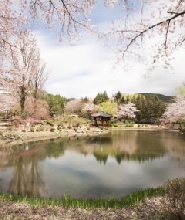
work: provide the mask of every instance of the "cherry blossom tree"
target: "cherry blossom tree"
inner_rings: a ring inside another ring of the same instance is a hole
[[[47,109],[49,109],[48,105],[46,101],[41,99],[37,99],[37,103],[35,107],[34,105],[34,109],[33,107],[34,97],[29,96],[27,99],[27,103],[26,101],[24,112],[25,111],[27,117],[33,117],[34,115],[34,119],[39,119],[39,120],[43,118],[46,119],[50,118],[49,110]],[[21,108],[20,110],[20,105],[15,105],[13,109],[11,110],[14,112],[20,112]]]
[[[23,13],[28,12],[30,16],[30,20],[39,22],[44,24],[50,29],[56,28],[59,32],[59,38],[61,42],[66,37],[71,40],[79,35],[80,31],[86,30],[92,32],[93,28],[90,21],[89,16],[93,7],[96,2],[95,0],[82,0],[84,1],[78,0],[29,0],[31,1],[24,0],[20,0],[21,7]]]
[[[71,114],[77,114],[81,113],[83,103],[82,102],[80,99],[74,99],[70,100],[66,105],[64,110],[66,112],[64,113]]]
[[[169,123],[175,123],[180,121],[181,120],[185,120],[185,94],[178,94],[175,99],[175,101],[174,103],[170,103],[167,107],[165,113],[162,115],[161,122],[166,124]]]
[[[33,103],[34,115],[36,115],[36,112],[38,108],[37,105],[38,104],[40,103],[39,99],[42,95],[43,97],[43,89],[42,91],[45,82],[46,82],[48,76],[50,72],[47,71],[46,68],[47,65],[45,61],[40,59],[40,54],[41,53],[37,52],[35,61],[32,72],[33,76],[32,77],[33,79],[31,81],[31,88],[33,95]]]
[[[133,119],[136,117],[135,112],[136,112],[138,111],[135,105],[136,104],[130,103],[122,105],[121,104],[118,108],[118,113],[117,111],[118,117],[118,118]]]
[[[86,113],[86,117],[91,118],[91,114],[94,113],[96,113],[104,110],[103,109],[101,106],[97,105],[96,105],[92,102],[87,102],[89,103],[85,103],[83,104],[82,113],[86,112],[84,113]]]
[[[95,103],[89,102],[88,103],[84,103],[82,110],[82,112],[86,112],[88,114],[93,112],[95,108],[96,110],[97,106],[98,105],[93,104]]]
[[[0,94],[0,112],[3,112],[8,111],[13,107],[16,105],[17,101],[8,91],[6,91],[3,89]]]
[[[15,31],[16,24],[17,18],[11,7],[12,5],[11,1],[7,0],[1,0],[0,3],[0,34],[1,32],[0,39],[0,48],[1,48],[0,52],[1,56],[5,53],[5,49],[11,36]]]
[[[125,60],[125,57],[132,57],[144,61],[149,62],[154,66],[163,59],[167,68],[170,62],[171,56],[173,52],[183,47],[185,39],[184,23],[185,19],[185,4],[184,0],[108,0],[104,0],[104,7],[120,7],[123,12],[121,17],[113,21],[110,21],[110,28],[105,33],[101,33],[101,30],[98,30],[98,26],[93,25],[90,19],[93,9],[100,2],[95,0],[29,0],[19,0],[22,16],[27,15],[29,21],[45,24],[50,29],[54,28],[59,31],[59,38],[61,41],[66,37],[70,40],[80,34],[85,30],[89,32],[94,33],[104,40],[111,43],[115,42],[115,48],[116,48],[119,61]],[[2,31],[6,25],[5,31],[1,33],[6,35],[9,31],[14,31],[14,25],[15,18],[14,14],[10,8],[11,2],[10,0],[1,0],[0,5],[2,16],[1,29]],[[148,55],[152,56],[151,60],[145,59]],[[148,52],[145,51],[146,48],[150,48]],[[154,44],[150,43],[154,41],[156,42]]]
[[[14,95],[19,100],[21,111],[21,113],[24,113],[24,109],[26,100],[28,96],[32,95],[32,90],[33,92],[34,98],[37,98],[38,89],[40,89],[43,84],[45,80],[44,70],[45,68],[45,64],[42,64],[38,47],[37,46],[36,40],[32,33],[28,30],[20,30],[18,34],[12,38],[10,42],[11,46],[9,48],[7,60],[8,67],[1,73],[1,79],[3,83],[4,88],[8,88],[12,95]]]
[[[118,62],[121,61],[132,58],[146,63],[154,67],[159,63],[161,64],[161,61],[165,61],[164,62],[165,69],[169,67],[173,52],[179,49],[184,47],[185,35],[185,26],[183,25],[185,21],[185,0],[144,0],[136,1],[132,0],[128,1],[109,1],[109,2],[115,3],[119,2],[123,9],[123,17],[112,22],[111,26],[106,35],[109,40],[110,35],[115,42],[115,47],[117,51],[118,58]],[[150,59],[146,58],[150,57]]]

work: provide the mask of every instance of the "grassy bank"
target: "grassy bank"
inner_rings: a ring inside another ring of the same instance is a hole
[[[3,220],[25,220],[23,219],[31,220],[35,219],[42,220],[84,220],[99,219],[107,220],[111,219],[116,220],[120,219],[123,220],[167,220],[165,219],[172,220],[185,219],[185,179],[174,179],[176,180],[167,181],[164,186],[153,189],[147,189],[133,193],[118,200],[111,198],[107,200],[99,199],[78,199],[65,196],[60,199],[53,199],[26,197],[28,196],[23,197],[11,194],[4,193],[0,193],[0,219]]]
[[[164,188],[160,187],[152,189],[153,188],[151,188],[135,192],[120,199],[110,198],[106,200],[107,199],[100,199],[102,198],[94,199],[87,199],[73,198],[69,196],[64,196],[60,199],[46,198],[26,197],[28,196],[22,197],[17,195],[5,193],[1,193],[0,196],[0,200],[4,200],[18,202],[24,202],[29,204],[33,206],[61,206],[67,208],[71,207],[72,208],[86,208],[84,209],[93,208],[102,208],[106,209],[111,208],[122,208],[128,206],[136,205],[143,201],[147,198],[149,198],[157,196],[164,196],[165,192]]]

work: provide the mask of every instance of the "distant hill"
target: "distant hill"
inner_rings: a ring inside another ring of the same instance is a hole
[[[162,94],[156,93],[138,93],[138,94],[147,96],[148,94],[148,96],[151,95],[156,95],[159,99],[160,100],[167,103],[172,103],[174,99],[174,96],[166,96]]]

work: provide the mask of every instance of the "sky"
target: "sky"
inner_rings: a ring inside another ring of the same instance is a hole
[[[182,84],[184,80],[184,71],[182,67],[183,63],[183,57],[185,57],[185,51],[176,51],[175,58],[172,63],[173,71],[166,71],[162,66],[155,69],[146,77],[147,70],[145,64],[132,60],[128,61],[131,68],[127,71],[118,66],[115,69],[114,64],[115,55],[113,50],[109,47],[104,46],[97,38],[86,34],[84,34],[82,39],[71,45],[66,43],[60,43],[54,31],[50,31],[43,28],[33,28],[41,53],[41,58],[45,60],[47,64],[47,68],[50,72],[49,76],[44,88],[48,93],[55,94],[59,94],[62,96],[69,98],[84,98],[82,97],[94,98],[99,93],[106,91],[109,96],[111,96],[119,91],[123,93],[160,93],[166,95],[174,95],[176,87]],[[103,12],[100,4],[99,3],[93,11],[92,20],[95,24],[103,28],[107,22],[108,19],[113,18],[118,18],[122,13],[121,9],[117,8],[115,10],[109,9]],[[127,62],[125,62],[125,67],[127,67]]]

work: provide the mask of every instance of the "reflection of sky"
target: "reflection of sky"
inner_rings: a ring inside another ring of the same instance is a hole
[[[9,183],[12,177],[13,169],[14,168],[9,168],[11,169],[3,169],[3,171],[0,170],[0,191],[6,191],[8,190],[9,184],[6,183]]]
[[[44,197],[59,197],[66,194],[76,197],[99,197],[106,198],[113,196],[118,198],[141,188],[155,187],[163,184],[166,180],[185,176],[185,143],[182,137],[173,132],[142,131],[138,132],[126,131],[121,131],[117,132],[113,131],[109,138],[93,138],[85,140],[84,138],[70,140],[58,139],[50,143],[46,142],[42,142],[42,157],[38,157],[39,153],[41,154],[41,148],[34,144],[34,149],[38,149],[39,152],[34,151],[35,154],[26,154],[24,160],[18,160],[19,162],[12,160],[13,156],[8,156],[4,159],[6,166],[0,164],[0,190],[7,191],[10,185],[10,181],[14,179],[16,188],[19,184],[16,179],[15,170],[20,174],[19,179],[22,183],[24,182],[26,187],[33,187],[28,177],[29,172],[24,172],[30,170],[30,166],[34,161],[35,172],[35,178],[33,182],[37,183],[38,180],[43,181],[43,185],[36,184],[40,193]],[[108,155],[106,163],[99,160],[103,155]],[[119,165],[115,155],[123,157]],[[126,152],[130,156],[129,160],[123,156]],[[104,152],[100,151],[100,144],[104,146]],[[21,150],[19,156],[16,150],[16,158],[22,155]],[[95,157],[96,152],[100,158]],[[46,189],[46,195],[42,188]],[[143,157],[144,155],[144,160],[138,160]],[[26,169],[19,169],[24,166]],[[31,143],[28,147],[32,148]],[[151,153],[154,157],[150,157]],[[38,169],[39,166],[43,169]]]
[[[44,167],[45,173],[44,178],[45,184],[48,189],[48,196],[52,196],[52,194],[57,197],[63,194],[69,194],[76,197],[107,197],[112,196],[119,197],[142,188],[155,187],[163,184],[165,180],[177,177],[177,171],[181,177],[185,172],[176,167],[175,162],[173,162],[167,157],[160,159],[154,159],[156,161],[139,163],[135,161],[123,161],[119,166],[113,157],[109,157],[106,164],[101,164],[97,162],[95,158],[91,155],[85,157],[77,153],[70,151],[66,151],[64,157],[61,157],[56,160],[52,159],[47,159],[44,163],[45,169]]]

